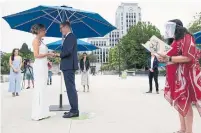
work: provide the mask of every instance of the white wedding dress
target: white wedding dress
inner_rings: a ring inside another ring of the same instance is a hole
[[[35,83],[35,86],[33,90],[32,110],[32,114],[31,116],[32,120],[39,120],[50,117],[54,115],[56,114],[52,112],[49,112],[49,107],[47,103],[48,99],[46,91],[47,87],[48,71],[48,65],[47,67],[48,60],[47,62],[47,57],[43,57],[45,58],[36,58],[33,67],[33,71]],[[42,43],[41,44],[39,47],[39,54],[44,54],[48,52],[48,49],[46,45]]]

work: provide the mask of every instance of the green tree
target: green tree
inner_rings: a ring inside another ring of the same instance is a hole
[[[199,13],[198,13],[194,16],[194,20],[189,24],[189,29],[188,27],[189,32],[193,33],[192,34],[201,30],[201,12]]]
[[[1,74],[8,74],[10,70],[9,61],[9,59],[11,55],[10,53],[6,53],[2,55],[1,58]]]
[[[33,52],[29,49],[27,44],[25,43],[23,43],[20,49],[20,55],[21,55],[23,59],[29,59],[33,60],[34,59]]]
[[[115,47],[110,49],[109,56],[109,69],[112,70],[118,70],[119,68],[119,52],[122,52],[118,50],[120,49],[118,48],[120,47],[116,46]],[[120,55],[120,67],[123,68],[124,64],[123,59]],[[106,69],[108,67],[107,65]]]
[[[137,66],[141,68],[147,65],[147,59],[149,55],[149,54],[145,48],[140,44],[145,43],[154,35],[161,39],[161,35],[159,29],[155,26],[153,25],[149,22],[140,22],[130,28],[127,35],[123,37],[120,41],[120,45],[121,57],[123,58],[124,64],[124,68],[128,68],[126,69],[132,68],[137,65]]]
[[[25,43],[23,43],[20,49],[20,52],[23,53],[30,53],[32,51],[27,47],[29,46]]]

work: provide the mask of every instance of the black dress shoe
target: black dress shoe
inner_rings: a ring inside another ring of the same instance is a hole
[[[69,113],[63,115],[63,118],[68,118],[79,117],[79,113],[73,113],[69,112]]]
[[[64,112],[64,115],[66,115],[70,112]]]
[[[30,87],[25,88],[28,89],[30,89]]]
[[[145,92],[148,93],[152,93],[152,91],[147,91],[149,92]]]
[[[158,90],[156,93],[159,94]]]

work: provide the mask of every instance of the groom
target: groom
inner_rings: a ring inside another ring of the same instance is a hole
[[[63,45],[62,46],[61,53],[56,55],[61,57],[60,69],[62,70],[64,77],[67,93],[69,101],[71,108],[70,112],[65,112],[63,116],[63,118],[68,118],[77,117],[79,116],[78,103],[78,99],[77,92],[75,86],[75,72],[78,68],[78,64],[77,49],[77,40],[75,36],[71,31],[70,23],[68,22],[62,22],[60,25],[60,30],[62,33],[64,37]]]

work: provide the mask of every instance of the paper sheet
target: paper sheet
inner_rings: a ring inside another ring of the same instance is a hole
[[[162,53],[166,52],[171,49],[171,46],[170,46],[155,36],[152,36],[149,41],[148,41],[144,44],[141,45],[144,47],[149,51],[153,53]]]

